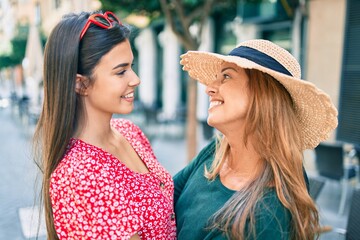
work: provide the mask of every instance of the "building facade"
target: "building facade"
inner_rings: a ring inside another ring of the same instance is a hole
[[[360,69],[357,42],[360,42],[360,38],[357,30],[360,24],[360,18],[354,11],[360,8],[357,0],[307,0],[289,1],[271,0],[256,4],[238,0],[237,16],[234,20],[219,23],[213,19],[209,19],[202,33],[200,50],[211,51],[226,54],[239,42],[253,38],[262,38],[270,40],[280,45],[291,52],[298,60],[302,68],[302,78],[315,84],[329,94],[335,105],[339,108],[340,132],[340,139],[352,141],[360,141],[356,136],[347,137],[357,125],[360,116],[356,115],[360,110],[355,107],[360,102],[355,91],[360,91],[357,71]],[[139,95],[138,99],[145,108],[152,109],[156,113],[155,118],[166,121],[172,121],[184,115],[186,103],[186,88],[187,76],[181,69],[179,62],[179,57],[183,51],[178,41],[169,28],[165,24],[161,26],[149,26],[139,30],[133,44],[137,71],[143,82],[139,90]],[[20,22],[28,22],[30,26],[37,26],[46,36],[65,13],[71,12],[97,10],[102,6],[95,0],[72,1],[68,0],[1,0],[0,23],[0,39],[4,39],[4,35],[10,37],[14,27],[5,25],[12,18],[11,14]],[[205,122],[207,113],[208,100],[203,87],[199,84],[197,116],[200,122]],[[24,71],[25,79],[32,81],[37,85],[41,80],[41,76],[34,77],[42,66],[39,63],[33,72]],[[29,44],[28,49],[35,49],[36,41]],[[198,28],[193,25],[191,30],[196,36]],[[331,140],[336,140],[336,130],[332,135]],[[38,60],[29,62],[40,62],[38,57],[32,57]],[[350,113],[358,117],[346,116]]]

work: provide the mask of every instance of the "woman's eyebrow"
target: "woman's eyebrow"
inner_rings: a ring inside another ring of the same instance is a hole
[[[236,68],[232,67],[228,67],[224,68],[220,71],[223,72],[229,69],[234,70],[236,72],[237,72]]]
[[[124,67],[131,65],[128,63],[123,63],[119,64],[114,67],[113,67],[112,71],[113,70],[117,68]]]

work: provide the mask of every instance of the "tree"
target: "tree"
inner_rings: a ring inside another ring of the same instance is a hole
[[[27,37],[29,29],[28,25],[18,25],[17,28],[17,32],[16,36],[12,39],[11,40],[11,50],[10,54],[6,54],[0,55],[0,69],[10,67],[16,66],[21,64],[23,59],[25,56],[25,52],[27,40]]]
[[[162,18],[170,25],[173,31],[186,51],[198,49],[200,43],[197,37],[192,35],[189,31],[191,24],[198,23],[200,35],[204,23],[209,16],[216,13],[222,13],[229,16],[234,17],[236,16],[236,0],[152,0],[139,0],[135,1],[131,0],[100,0],[104,9],[110,10],[116,12],[122,11],[128,14],[132,13],[142,15],[149,17],[151,21]],[[197,141],[196,96],[197,86],[195,81],[188,81],[187,112],[187,131],[186,136],[187,140],[188,160],[192,159],[195,156],[197,147]]]

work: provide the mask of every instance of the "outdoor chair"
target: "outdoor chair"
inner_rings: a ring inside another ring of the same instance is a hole
[[[342,237],[340,238],[335,238],[337,239],[354,240],[359,240],[360,238],[360,189],[358,188],[354,189],[350,204],[350,209],[347,221],[346,229],[338,228],[327,229],[329,230],[327,231],[323,232],[328,234],[330,232],[338,234],[338,236],[336,237]]]
[[[318,197],[325,184],[325,179],[321,177],[317,176],[308,176],[309,188],[309,193],[312,199],[313,199],[315,202]],[[325,226],[321,226],[318,231],[320,235],[321,234],[327,232],[332,231],[333,228],[332,227],[328,225],[323,225]]]
[[[344,159],[345,155],[342,143],[336,142],[338,143],[321,143],[315,148],[316,162],[315,160],[317,171],[320,176],[334,181],[338,181],[341,185],[341,197],[338,212],[339,214],[343,214],[348,190],[348,182],[358,176],[358,166],[354,165],[346,164],[345,166]]]

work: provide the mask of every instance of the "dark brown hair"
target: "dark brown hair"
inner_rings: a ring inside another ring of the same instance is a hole
[[[83,105],[75,91],[76,74],[81,74],[91,80],[93,79],[93,72],[102,57],[110,51],[116,45],[128,39],[130,31],[127,27],[117,24],[108,29],[103,29],[93,24],[91,24],[81,41],[79,40],[81,31],[87,21],[88,17],[93,13],[85,12],[77,14],[71,14],[65,15],[52,31],[46,43],[44,54],[44,100],[41,114],[36,129],[34,136],[34,151],[35,161],[40,168],[43,174],[40,200],[44,207],[48,239],[58,239],[54,226],[49,189],[51,175],[59,163],[65,153],[69,141],[77,127],[78,119],[84,117],[82,111]]]

